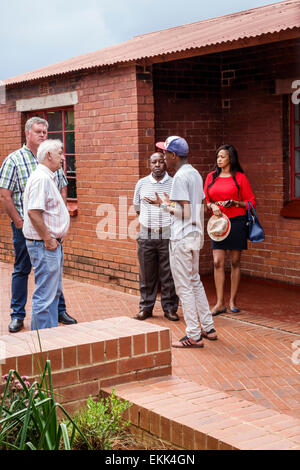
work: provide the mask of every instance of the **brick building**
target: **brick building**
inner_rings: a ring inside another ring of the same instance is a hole
[[[251,245],[241,261],[243,274],[298,284],[300,275],[300,108],[297,90],[300,86],[300,5],[298,0],[291,0],[239,13],[140,36],[127,42],[72,59],[6,80],[6,103],[0,106],[0,162],[24,142],[24,122],[32,115],[45,116],[50,124],[50,136],[64,140],[66,159],[66,170],[69,181],[69,208],[72,216],[70,232],[65,243],[65,274],[69,277],[102,284],[107,287],[134,292],[138,287],[138,270],[134,235],[136,223],[132,206],[132,197],[137,180],[149,172],[148,158],[155,148],[155,142],[173,134],[184,136],[191,145],[191,162],[200,172],[204,178],[214,165],[216,148],[223,143],[231,143],[237,147],[242,164],[257,197],[258,212],[266,234],[265,242]],[[0,260],[12,261],[13,251],[8,218],[0,205]],[[207,239],[201,256],[200,273],[212,272],[212,257],[210,243]]]

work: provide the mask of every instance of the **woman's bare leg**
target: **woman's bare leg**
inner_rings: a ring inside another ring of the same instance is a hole
[[[240,263],[241,257],[241,251],[239,250],[231,250],[230,252],[231,264],[231,286],[230,307],[232,309],[237,308],[236,303],[237,296],[241,273]]]
[[[212,308],[212,313],[216,313],[216,312],[224,309],[225,307],[224,293],[225,277],[225,260],[226,250],[213,250],[214,272],[214,277],[217,299],[217,304]]]

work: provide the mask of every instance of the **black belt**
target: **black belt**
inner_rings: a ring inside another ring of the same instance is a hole
[[[26,238],[27,241],[34,242],[43,242],[43,240],[35,239],[30,239]],[[56,238],[56,239],[60,245],[61,243],[62,245],[62,239],[60,238]]]
[[[170,231],[170,226],[161,227],[157,228],[152,228],[146,227],[142,225],[141,226],[141,230],[144,230],[150,234],[152,233],[161,234],[167,231]]]
[[[154,233],[161,234],[163,233],[163,228],[161,227],[159,228],[154,229],[148,228],[147,227],[148,234]]]

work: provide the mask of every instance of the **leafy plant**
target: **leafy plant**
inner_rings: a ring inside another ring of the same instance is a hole
[[[73,442],[73,448],[82,450],[88,448],[86,440],[94,450],[108,450],[112,449],[114,442],[128,438],[128,433],[124,432],[131,422],[123,421],[122,417],[124,413],[132,404],[126,401],[121,401],[115,394],[114,388],[110,397],[102,398],[98,401],[94,401],[91,395],[87,402],[87,406],[75,415],[73,419],[76,424],[85,436],[84,441],[81,434],[75,431],[75,436]]]
[[[23,450],[27,449],[36,450],[56,450],[60,448],[67,450],[71,450],[74,438],[76,432],[86,444],[88,449],[90,446],[82,432],[65,410],[55,399],[51,375],[51,368],[50,361],[47,360],[39,382],[35,381],[31,386],[24,376],[23,379],[16,370],[10,370],[9,374],[5,377],[6,383],[0,404],[0,449],[6,449]],[[60,410],[64,416],[66,422],[59,422],[58,417],[58,410]]]

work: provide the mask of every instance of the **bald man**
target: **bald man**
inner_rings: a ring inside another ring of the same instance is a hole
[[[134,318],[138,320],[144,320],[152,316],[153,309],[156,301],[159,278],[161,283],[161,303],[164,315],[169,321],[178,321],[179,319],[177,312],[179,299],[176,294],[174,283],[170,267],[169,256],[170,222],[171,224],[170,214],[161,212],[159,208],[146,202],[145,198],[154,198],[156,193],[162,197],[164,193],[170,194],[172,183],[172,179],[166,171],[166,166],[163,154],[158,152],[151,155],[150,160],[150,164],[151,174],[146,177],[140,179],[137,183],[134,196],[134,207],[139,217],[140,227],[140,231],[137,238],[138,248],[138,255],[140,270],[139,274],[140,290],[140,302],[139,306],[140,310]]]

